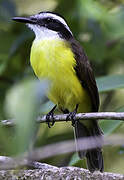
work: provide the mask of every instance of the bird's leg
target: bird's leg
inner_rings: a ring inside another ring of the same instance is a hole
[[[66,121],[71,120],[72,122],[72,126],[74,127],[75,126],[75,122],[76,118],[75,118],[77,111],[78,107],[78,103],[76,106],[76,107],[73,112],[70,112],[67,116]]]
[[[61,108],[61,110],[64,114],[68,114],[69,112],[69,110],[67,109],[62,110]]]
[[[52,125],[53,126],[55,122],[54,117],[53,117],[55,109],[56,109],[57,105],[55,105],[52,109],[46,116],[46,121],[48,125],[48,126],[50,129]],[[52,121],[49,120],[52,119]],[[50,123],[51,121],[51,125]]]

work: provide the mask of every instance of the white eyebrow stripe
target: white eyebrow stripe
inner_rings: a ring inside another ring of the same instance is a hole
[[[48,18],[49,17],[53,17],[53,18],[58,20],[63,24],[66,26],[67,26],[67,24],[63,18],[59,16],[58,16],[55,14],[53,14],[47,13]]]
[[[67,24],[63,18],[55,14],[49,13],[40,13],[42,14],[36,14],[34,17],[38,18],[42,18],[46,17],[47,18],[52,17],[53,19],[57,19],[59,21],[63,24],[65,25],[65,26],[72,35],[72,33],[70,29]]]

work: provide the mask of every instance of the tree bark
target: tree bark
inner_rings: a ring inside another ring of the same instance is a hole
[[[4,170],[0,171],[0,180],[4,179],[5,180],[28,180],[26,179],[31,180],[124,180],[124,175],[111,173],[105,172],[106,173],[94,172],[93,174],[88,171],[88,170],[80,168],[72,167],[62,167],[60,168],[45,164],[40,165],[40,169],[28,170]]]

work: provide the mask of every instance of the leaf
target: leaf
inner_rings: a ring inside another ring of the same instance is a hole
[[[40,113],[43,114],[47,114],[49,111],[50,113],[50,111],[53,107],[54,106],[56,105],[54,104],[50,101],[48,100],[44,105],[41,109],[40,107]]]
[[[105,135],[109,135],[117,128],[123,123],[123,121],[117,120],[103,120],[99,122],[100,126],[102,129]],[[120,109],[116,112],[124,112],[124,107]]]
[[[73,166],[86,168],[86,164],[84,158],[83,160],[79,158],[78,153],[74,153],[69,163],[69,166]]]
[[[31,144],[33,141],[36,135],[37,125],[39,124],[36,124],[36,118],[38,115],[38,111],[41,103],[42,105],[45,103],[46,99],[45,92],[46,94],[46,89],[48,88],[47,83],[46,81],[41,82],[39,81],[26,81],[13,87],[8,93],[6,99],[6,110],[12,117],[13,115],[15,119],[16,129],[15,141],[14,148],[14,152],[17,154],[25,152],[33,144]]]
[[[99,92],[104,92],[109,91],[120,88],[124,88],[124,75],[108,75],[110,76],[106,76],[98,78],[97,78],[96,82],[97,82]]]
[[[71,166],[77,163],[80,159],[77,153],[74,153],[69,163],[69,166]]]

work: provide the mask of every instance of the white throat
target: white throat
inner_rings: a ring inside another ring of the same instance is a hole
[[[46,27],[41,27],[37,25],[27,24],[30,29],[33,30],[34,34],[35,32],[35,40],[51,39],[55,39],[58,38],[56,39],[60,38],[58,33],[49,29],[45,28]]]

